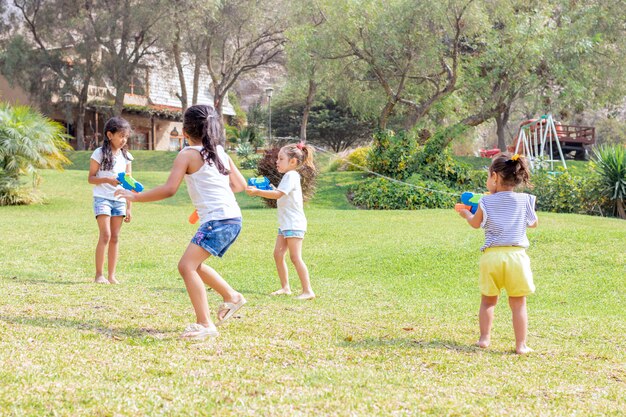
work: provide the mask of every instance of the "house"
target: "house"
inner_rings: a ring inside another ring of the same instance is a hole
[[[164,150],[179,150],[183,145],[181,103],[178,96],[181,90],[178,73],[173,63],[164,58],[154,58],[149,62],[139,67],[135,72],[124,98],[124,108],[121,116],[128,120],[133,128],[133,133],[128,143],[129,149]],[[94,149],[100,145],[102,140],[102,128],[108,116],[115,90],[106,80],[99,80],[89,87],[84,126],[86,149]],[[75,119],[75,102],[70,95],[64,97],[54,96],[46,113],[51,118],[65,125],[71,136],[76,130],[72,124]],[[33,105],[30,97],[18,86],[12,85],[0,74],[0,100],[15,104]],[[213,99],[210,89],[211,80],[205,68],[200,73],[197,104],[213,105]],[[191,103],[193,88],[193,66],[185,59],[183,70],[189,99]],[[222,111],[226,119],[235,115],[232,105],[226,99]],[[76,139],[69,141],[76,148]]]

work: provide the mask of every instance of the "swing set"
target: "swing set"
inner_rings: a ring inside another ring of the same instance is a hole
[[[560,164],[567,170],[565,155],[569,152],[575,152],[575,159],[585,159],[587,154],[587,148],[595,143],[595,131],[594,127],[562,125],[554,120],[551,114],[546,114],[537,119],[528,120],[521,123],[514,144],[514,152],[523,155],[528,158],[532,170],[539,168],[548,168],[553,172],[555,164]]]

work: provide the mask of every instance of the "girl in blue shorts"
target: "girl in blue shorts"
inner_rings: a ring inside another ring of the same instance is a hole
[[[535,210],[536,197],[530,194],[513,192],[520,184],[529,185],[530,173],[525,157],[518,155],[500,154],[494,158],[490,167],[487,187],[490,194],[481,198],[476,212],[473,216],[470,211],[463,209],[459,213],[474,228],[483,227],[485,232],[485,243],[481,248],[479,284],[482,296],[479,313],[480,335],[478,346],[485,349],[490,343],[490,334],[496,304],[502,288],[506,290],[509,299],[516,342],[516,353],[523,354],[533,351],[526,345],[527,331],[527,321],[526,296],[533,293],[535,288],[529,259],[524,249],[530,245],[526,234],[526,227],[537,227],[538,220]]]
[[[223,130],[219,114],[212,107],[205,105],[195,105],[185,110],[183,124],[183,134],[189,143],[176,157],[166,183],[151,190],[136,194],[126,190],[119,190],[115,194],[130,201],[145,202],[158,201],[175,195],[184,177],[190,197],[198,213],[201,225],[178,263],[178,270],[184,280],[196,317],[196,322],[188,326],[180,337],[198,340],[218,336],[216,326],[211,319],[204,284],[208,285],[222,296],[223,300],[217,311],[217,325],[224,323],[247,302],[242,294],[236,291],[212,268],[202,263],[211,256],[222,257],[239,235],[242,225],[241,211],[233,193],[245,191],[246,181],[221,145],[224,141]]]
[[[314,149],[310,146],[301,143],[287,145],[281,148],[277,156],[276,166],[279,173],[284,174],[277,188],[273,190],[261,190],[251,186],[246,188],[246,194],[277,200],[279,228],[274,250],[274,258],[281,285],[280,289],[271,293],[271,295],[291,294],[285,257],[287,249],[301,282],[302,293],[295,298],[302,300],[309,300],[314,299],[315,295],[311,287],[308,269],[302,258],[302,245],[307,227],[307,221],[303,208],[303,197],[300,171],[305,169],[309,176],[314,176],[316,171],[313,159]]]
[[[131,202],[113,194],[119,187],[118,174],[124,172],[131,174],[131,162],[134,158],[126,149],[126,144],[131,131],[131,126],[124,118],[114,117],[105,122],[103,145],[95,150],[91,156],[88,182],[95,185],[93,192],[93,206],[99,230],[99,237],[97,245],[95,258],[96,266],[95,282],[105,284],[118,284],[115,274],[118,257],[118,240],[122,222],[131,222]],[[103,273],[105,254],[108,245],[108,280],[104,277]]]

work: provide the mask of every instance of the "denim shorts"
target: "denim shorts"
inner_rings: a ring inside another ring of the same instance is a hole
[[[299,238],[303,239],[305,235],[305,231],[303,230],[281,230],[279,227],[278,231],[278,235],[280,235],[284,237],[285,238]]]
[[[124,200],[120,201],[107,199],[100,197],[94,197],[94,201],[93,205],[94,211],[96,217],[100,215],[107,215],[112,217],[117,216],[126,216],[126,201]]]
[[[235,241],[240,233],[242,226],[242,218],[233,218],[231,219],[226,219],[209,221],[201,225],[194,236],[191,240],[192,243],[201,247],[214,256],[222,257],[228,249]]]

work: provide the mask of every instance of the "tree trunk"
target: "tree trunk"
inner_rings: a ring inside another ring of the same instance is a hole
[[[181,103],[182,112],[184,113],[188,106],[188,100],[187,91],[184,73],[182,64],[181,59],[180,44],[180,25],[178,22],[176,25],[176,32],[174,41],[172,47],[174,60],[178,75],[181,90],[181,94],[176,96],[180,99]]]
[[[302,119],[300,130],[300,138],[302,142],[306,142],[307,138],[307,130],[308,120],[310,112],[315,96],[317,88],[316,82],[311,78],[309,81],[309,87],[304,109]]]
[[[379,120],[379,129],[381,130],[385,130],[388,123],[388,120],[389,116],[395,105],[395,102],[389,101],[388,101],[382,111]]]
[[[199,90],[199,83],[202,60],[200,53],[196,54],[193,81],[192,106],[193,105],[197,104],[198,100]]]
[[[502,152],[506,151],[506,126],[508,122],[510,113],[509,114],[509,110],[508,106],[505,111],[501,113],[499,113],[494,117],[496,122],[497,132],[498,141],[497,146]]]
[[[122,82],[124,83],[119,83],[115,86],[116,90],[115,101],[112,110],[112,116],[121,116],[123,110],[124,102],[124,98],[126,91],[126,82]]]

